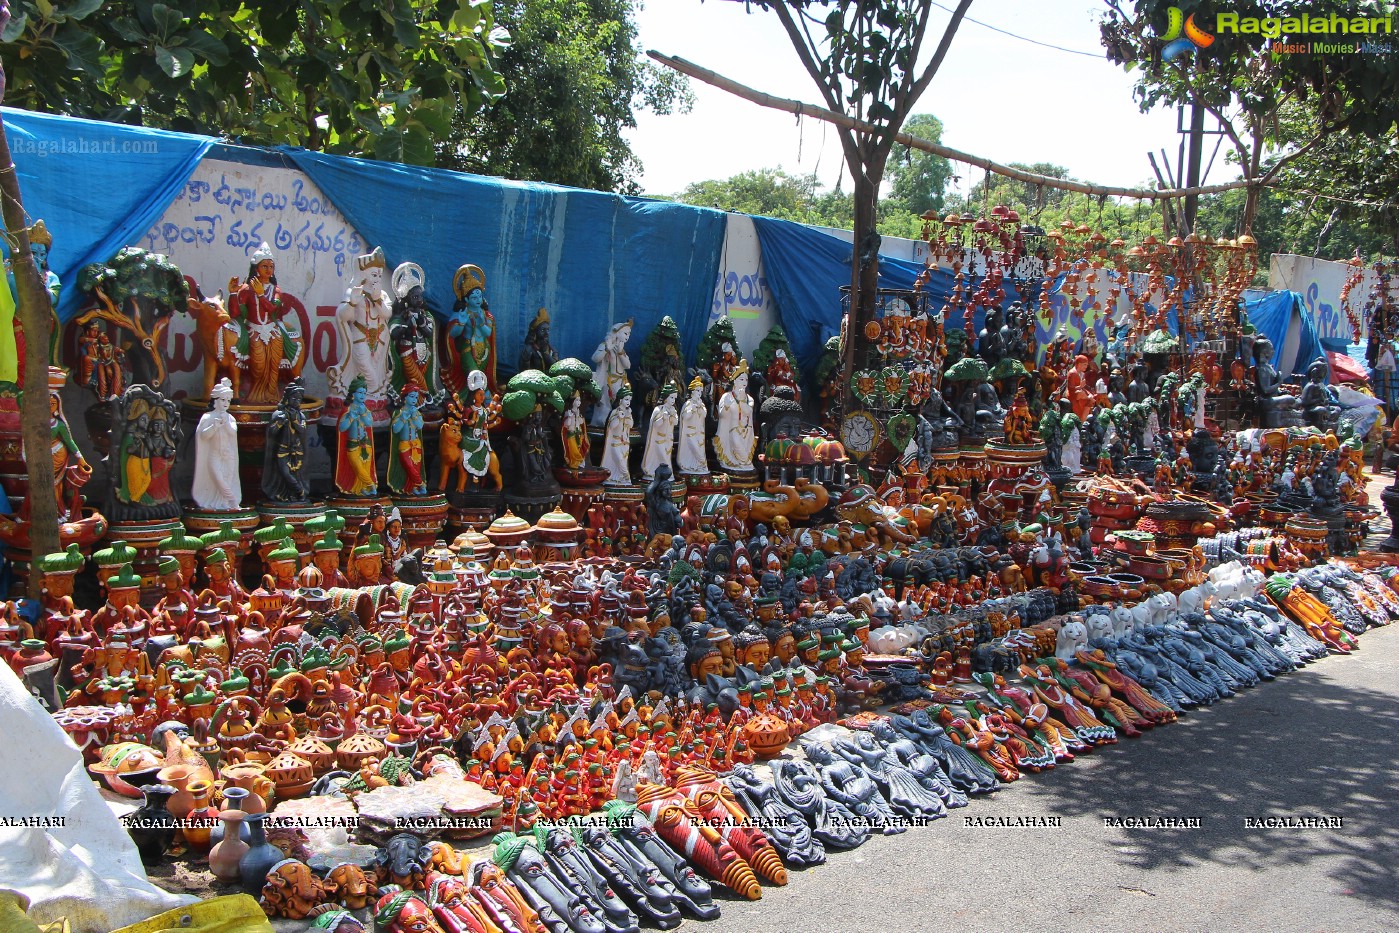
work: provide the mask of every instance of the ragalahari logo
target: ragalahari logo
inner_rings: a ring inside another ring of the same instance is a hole
[[[1215,41],[1215,37],[1201,30],[1195,23],[1193,13],[1186,18],[1180,8],[1172,6],[1168,11],[1168,29],[1160,37],[1165,44],[1162,51],[1163,59],[1168,62],[1188,51],[1207,48]]]

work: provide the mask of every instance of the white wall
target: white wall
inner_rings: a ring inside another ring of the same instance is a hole
[[[1368,330],[1363,319],[1360,337],[1356,339],[1341,303],[1341,292],[1351,271],[1349,264],[1299,255],[1274,253],[1271,258],[1269,274],[1269,289],[1295,291],[1301,295],[1303,306],[1314,320],[1319,338],[1343,339],[1347,343],[1365,343],[1368,339]],[[1377,279],[1376,275],[1367,265],[1363,280],[1351,291],[1350,305],[1358,313],[1362,310]]]

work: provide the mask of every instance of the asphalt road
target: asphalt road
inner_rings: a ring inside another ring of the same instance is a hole
[[[703,925],[688,920],[683,929],[710,933],[1054,930],[1121,931],[1399,931],[1399,648],[1399,623],[1364,635],[1359,653],[1331,657],[1168,725],[1017,782],[933,824],[890,837],[876,837],[852,852],[832,853],[825,865],[792,873],[785,889],[765,885],[761,901],[723,900],[721,919]],[[1105,825],[1105,819],[1129,821],[1154,817],[1198,820],[1198,828],[1152,829]],[[1330,820],[1330,827],[1285,828],[1275,823],[1247,823],[1278,816]],[[1057,826],[972,825],[1025,816],[1059,818]]]

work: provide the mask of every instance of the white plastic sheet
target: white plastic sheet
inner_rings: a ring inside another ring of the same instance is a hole
[[[4,738],[0,756],[0,886],[19,891],[31,900],[29,916],[41,924],[67,917],[75,933],[104,933],[194,901],[193,897],[166,892],[149,883],[134,844],[87,774],[79,751],[6,664],[0,664],[0,733]],[[57,825],[22,825],[36,820]]]

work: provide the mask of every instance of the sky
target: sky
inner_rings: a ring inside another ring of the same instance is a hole
[[[1154,180],[1146,152],[1165,148],[1174,166],[1180,146],[1175,109],[1142,113],[1132,95],[1132,77],[1104,57],[1098,38],[1097,16],[1107,7],[1096,0],[975,0],[967,16],[1005,31],[1092,55],[1080,55],[1039,46],[964,20],[937,76],[914,107],[914,113],[932,113],[944,122],[943,144],[999,162],[1050,162],[1068,167],[1073,177],[1106,185],[1143,187]],[[765,108],[691,79],[695,102],[690,114],[663,116],[642,112],[628,138],[643,167],[642,190],[651,195],[673,195],[695,181],[726,178],[745,171],[779,167],[793,174],[816,173],[824,188],[833,188],[844,169],[834,126]],[[637,18],[640,47],[680,57],[768,94],[819,104],[822,99],[774,14],[731,0],[646,0]],[[923,45],[930,56],[950,15],[936,7]],[[1238,177],[1221,148],[1207,179],[1213,183]],[[980,168],[953,166],[962,192],[985,177]],[[1215,138],[1207,137],[1204,158],[1208,162]],[[951,9],[952,0],[934,0]]]

